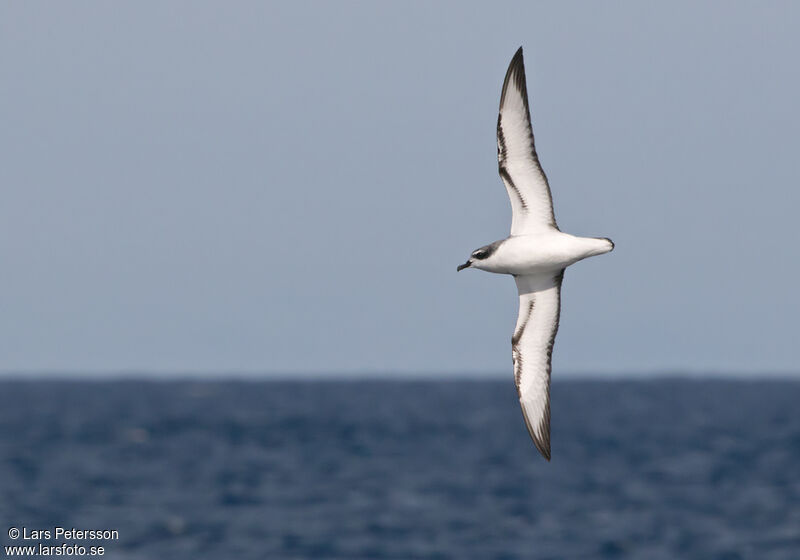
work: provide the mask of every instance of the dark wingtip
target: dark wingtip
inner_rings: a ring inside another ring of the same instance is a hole
[[[507,70],[503,85],[500,103],[500,108],[502,109],[506,94],[507,89],[509,82],[513,79],[516,86],[521,92],[526,108],[528,104],[523,55],[523,49],[521,45],[512,58]]]
[[[509,65],[508,74],[513,70],[511,69],[520,68],[521,69],[524,77],[524,64],[523,49],[521,45],[515,53]]]
[[[550,429],[549,402],[546,411],[546,416],[543,420],[544,428],[543,433],[545,438],[538,438],[525,411],[524,405],[520,402],[525,423],[530,436],[536,448],[548,462],[551,460],[550,441],[549,435]]]
[[[538,441],[537,438],[532,435],[532,438],[537,449],[541,454],[548,462],[551,460],[551,456],[550,445],[549,441]]]

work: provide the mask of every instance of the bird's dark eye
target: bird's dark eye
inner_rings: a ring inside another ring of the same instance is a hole
[[[485,259],[488,255],[489,254],[485,251],[475,251],[477,252],[473,253],[473,258],[480,260]]]

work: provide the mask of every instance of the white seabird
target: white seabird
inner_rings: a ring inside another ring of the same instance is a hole
[[[549,185],[536,153],[530,117],[522,50],[521,46],[512,59],[506,74],[501,95],[497,133],[499,173],[508,193],[512,208],[511,236],[473,251],[468,261],[457,267],[459,271],[468,267],[514,276],[519,294],[519,313],[512,339],[512,355],[515,381],[526,426],[536,447],[546,459],[550,461],[550,382],[552,349],[559,324],[561,284],[566,267],[585,258],[610,252],[615,247],[611,239],[578,237],[561,232],[556,224]]]

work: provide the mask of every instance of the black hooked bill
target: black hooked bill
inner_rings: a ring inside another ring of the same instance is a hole
[[[457,267],[457,271],[460,271],[471,266],[471,260],[468,260],[467,262]]]

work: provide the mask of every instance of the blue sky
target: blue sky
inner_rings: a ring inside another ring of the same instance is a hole
[[[551,184],[559,226],[572,234],[612,237],[615,253],[572,266],[564,279],[562,320],[554,357],[554,375],[652,374],[662,372],[762,374],[800,371],[797,223],[799,193],[800,5],[787,2],[749,3],[327,3],[205,2],[3,3],[0,7],[0,265],[0,370],[9,372],[264,374],[510,375],[510,342],[518,298],[511,278],[454,269],[474,248],[507,235],[511,211],[496,169],[495,115],[504,71],[517,46],[524,45],[536,145]]]

